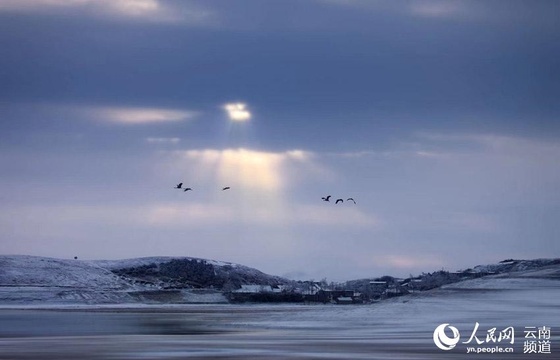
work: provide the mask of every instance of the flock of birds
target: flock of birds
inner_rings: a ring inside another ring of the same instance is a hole
[[[329,195],[325,197],[322,197],[322,200],[326,202],[330,202],[331,195]],[[341,198],[338,198],[335,202],[335,204],[342,203],[345,201]],[[352,201],[355,205],[356,203],[356,201],[352,198],[351,197],[346,200],[347,201]]]
[[[183,189],[184,192],[190,191],[194,190],[190,187],[187,187],[183,188],[183,184],[182,182],[173,187],[176,189]],[[331,195],[329,195],[325,197],[322,197],[322,200],[326,202],[330,202]],[[341,198],[338,198],[335,202],[335,204],[343,203],[345,201]],[[346,200],[347,202],[352,201],[356,205],[356,201],[352,198],[351,197]],[[222,191],[228,190],[231,188],[228,186],[222,188]]]
[[[175,189],[183,189],[184,192],[190,191],[194,190],[193,189],[189,187],[183,188],[183,183],[180,183],[175,186]],[[223,188],[222,187],[222,191],[230,189],[230,188],[231,187],[227,186]]]

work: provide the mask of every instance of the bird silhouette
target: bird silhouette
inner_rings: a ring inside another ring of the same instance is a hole
[[[223,188],[222,191],[230,189],[230,188],[231,187],[227,186]]]
[[[329,202],[330,200],[331,195],[329,195],[325,197],[322,197],[322,200],[325,201]]]
[[[190,190],[191,192],[192,190],[192,188],[188,187],[189,188],[185,188],[184,191],[185,192]]]
[[[337,199],[335,203],[336,204],[340,203],[338,202],[342,202],[345,200],[341,199]]]
[[[348,198],[347,201],[351,201],[355,204],[356,204],[355,200],[352,198]]]
[[[181,189],[183,184],[182,182],[178,184],[174,187],[177,189]]]

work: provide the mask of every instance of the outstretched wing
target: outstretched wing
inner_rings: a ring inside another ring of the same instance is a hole
[[[340,203],[338,202],[342,202],[345,200],[341,199],[337,199],[335,203],[336,204]]]

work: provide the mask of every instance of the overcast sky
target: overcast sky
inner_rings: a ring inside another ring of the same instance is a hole
[[[455,270],[511,258],[560,257],[560,1],[487,1],[266,0],[0,0],[0,253],[87,259],[113,259],[159,255],[200,257],[240,263],[269,273],[299,279],[344,280],[389,275],[403,276],[442,269]],[[186,192],[173,187],[180,182],[194,190]],[[332,194],[330,203],[320,198]]]

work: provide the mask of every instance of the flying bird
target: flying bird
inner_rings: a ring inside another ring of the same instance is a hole
[[[185,188],[184,191],[185,192],[191,190],[192,192],[192,188],[188,187],[189,188]]]
[[[329,195],[325,197],[322,197],[322,200],[325,201],[329,202],[330,200],[331,195]]]
[[[230,188],[228,185],[226,188],[225,186],[222,190],[222,191],[230,189]]]
[[[355,200],[352,198],[348,198],[347,201],[351,201],[355,204],[356,204]]]
[[[345,200],[341,199],[337,199],[335,203],[336,204],[340,203],[338,202],[342,202]]]
[[[182,182],[178,184],[174,187],[177,189],[181,189],[183,184]]]

